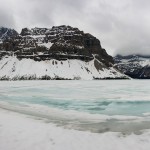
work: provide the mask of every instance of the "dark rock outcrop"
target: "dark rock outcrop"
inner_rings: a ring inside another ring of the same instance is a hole
[[[82,60],[85,61],[89,61],[95,58],[101,62],[107,67],[111,67],[114,62],[112,57],[107,54],[105,49],[102,48],[100,42],[97,38],[92,35],[79,30],[78,28],[74,28],[70,26],[66,26],[64,25],[62,26],[55,26],[50,29],[46,28],[36,28],[30,29],[26,28],[22,29],[21,34],[19,35],[15,32],[9,38],[5,38],[0,44],[0,60],[3,56],[8,55],[16,55],[18,59],[28,58],[33,59],[36,61],[55,59],[59,60],[76,59]]]

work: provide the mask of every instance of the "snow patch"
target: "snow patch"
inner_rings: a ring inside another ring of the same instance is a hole
[[[37,45],[39,46],[43,46],[49,49],[50,49],[50,47],[54,44],[50,42],[47,43],[41,43]]]

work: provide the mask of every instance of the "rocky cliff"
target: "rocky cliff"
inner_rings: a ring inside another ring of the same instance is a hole
[[[64,26],[57,26],[50,28],[36,28],[30,29],[26,28],[22,29],[21,33],[19,34],[16,32],[4,39],[1,38],[0,49],[0,79],[7,79],[32,78],[39,78],[46,77],[50,79],[60,78],[65,79],[73,79],[77,78],[86,79],[116,78],[126,78],[126,76],[117,71],[113,66],[114,62],[112,57],[106,53],[106,50],[102,48],[99,40],[95,37],[89,33],[85,33],[77,28],[72,27],[63,25]],[[32,66],[28,66],[28,70],[26,73],[26,66],[27,64]]]

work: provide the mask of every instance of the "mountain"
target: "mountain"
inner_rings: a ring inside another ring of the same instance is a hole
[[[30,29],[26,28],[22,29],[21,34],[15,34],[10,37],[5,39],[0,45],[0,79],[16,80],[21,79],[93,79],[116,78],[129,78],[121,73],[113,67],[114,61],[112,57],[107,54],[106,50],[102,48],[99,40],[95,37],[89,33],[85,33],[76,28],[69,26],[61,25],[63,26],[55,26],[51,28],[34,28]]]
[[[16,31],[13,29],[2,27],[0,27],[0,42],[2,42],[4,40],[14,36],[18,35],[17,31]]]
[[[115,65],[116,68],[125,74],[131,77],[131,78],[142,79],[150,79],[150,56],[138,55],[129,55],[125,56],[117,55],[118,56],[114,57]]]

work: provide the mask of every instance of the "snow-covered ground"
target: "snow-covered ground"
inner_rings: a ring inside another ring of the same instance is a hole
[[[94,64],[95,59],[89,62],[85,62],[80,60],[70,60],[62,61],[54,60],[41,61],[39,62],[32,59],[25,59],[19,60],[14,56],[10,56],[12,57],[5,57],[1,60],[0,61],[0,78],[18,79],[22,77],[29,78],[29,77],[36,78],[41,78],[44,76],[48,76],[52,79],[58,78],[71,79],[80,79],[91,80],[95,78],[123,78],[126,76],[113,68],[114,67],[108,68],[105,67],[101,70],[97,70]]]
[[[117,133],[109,132],[101,134],[97,133],[91,133],[89,132],[65,129],[58,127],[39,118],[34,118],[30,116],[20,114],[1,109],[0,110],[0,150],[56,150],[115,150],[131,150],[129,149],[136,150],[149,150],[150,146],[150,130],[140,135],[131,134],[129,135],[122,135],[121,133]]]

